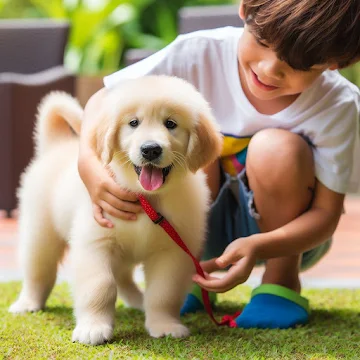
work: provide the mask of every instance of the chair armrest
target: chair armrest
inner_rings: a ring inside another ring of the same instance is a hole
[[[33,131],[36,112],[41,99],[51,91],[63,91],[74,95],[75,91],[75,76],[61,65],[53,68],[36,73],[27,75],[15,73],[0,73],[0,107],[1,111],[0,124],[0,209],[10,210],[16,208],[16,188],[18,187],[20,175],[30,161],[33,154]]]
[[[7,72],[3,73],[0,73],[0,83],[5,83],[18,85],[31,86],[40,86],[45,85],[49,83],[56,82],[61,79],[65,77],[75,77],[72,73],[63,66],[57,66],[46,70],[31,74],[23,74]]]
[[[244,26],[243,22],[240,18],[238,12],[238,5],[214,5],[212,6],[196,6],[192,7],[190,6],[181,8],[178,13],[178,29],[180,34],[206,29],[210,29],[227,26],[242,27]]]

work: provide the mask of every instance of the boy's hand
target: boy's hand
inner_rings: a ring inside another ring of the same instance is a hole
[[[240,238],[234,241],[227,247],[222,255],[218,258],[209,260],[201,263],[203,269],[205,273],[205,279],[198,275],[197,274],[193,276],[193,281],[203,288],[208,291],[220,293],[225,292],[246,281],[250,275],[256,262],[254,243],[257,243],[251,238],[257,235],[253,235],[252,237]],[[223,278],[219,278],[209,275],[208,273],[225,268],[230,265],[232,265]]]
[[[84,183],[90,195],[93,205],[93,212],[95,220],[103,227],[113,227],[113,223],[103,216],[103,211],[114,217],[126,220],[136,220],[136,214],[142,211],[141,205],[139,203],[136,194],[130,192],[126,190],[121,189],[111,176],[109,172],[103,167],[98,159],[94,157],[86,159],[86,161],[79,162],[79,172]]]

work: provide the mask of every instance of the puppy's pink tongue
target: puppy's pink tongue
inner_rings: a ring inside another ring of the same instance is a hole
[[[143,166],[141,170],[140,177],[139,175],[139,180],[143,188],[148,191],[153,191],[161,187],[163,183],[163,174],[161,169],[155,167],[149,166]]]

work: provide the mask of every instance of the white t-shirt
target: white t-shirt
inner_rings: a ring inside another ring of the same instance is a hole
[[[160,74],[178,76],[190,82],[197,87],[210,104],[222,131],[230,140],[227,145],[237,138],[244,144],[248,143],[247,139],[260,130],[266,128],[282,128],[302,135],[310,141],[313,147],[316,177],[328,188],[338,193],[360,192],[360,158],[359,119],[360,93],[358,88],[343,77],[336,71],[325,71],[310,88],[305,91],[288,107],[273,115],[265,115],[258,112],[248,100],[243,91],[239,80],[237,55],[239,41],[243,28],[224,27],[218,29],[199,31],[179,36],[173,43],[151,56],[104,78],[104,83],[107,88],[111,88],[123,80],[150,74]],[[240,163],[241,153],[236,150]]]

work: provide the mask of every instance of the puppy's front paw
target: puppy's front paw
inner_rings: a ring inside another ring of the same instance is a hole
[[[100,323],[96,324],[81,324],[77,325],[73,332],[72,339],[73,342],[78,342],[83,344],[96,345],[100,345],[112,339],[113,333],[113,326],[106,323]]]
[[[181,338],[186,337],[190,335],[190,333],[187,327],[186,327],[180,323],[176,322],[171,322],[167,323],[158,323],[150,325],[147,325],[147,328],[150,335],[151,336],[155,338],[159,338],[168,335],[170,335],[175,338]]]
[[[20,313],[33,312],[40,311],[43,307],[43,305],[35,301],[28,299],[21,299],[21,298],[11,305],[8,311],[11,313]]]

